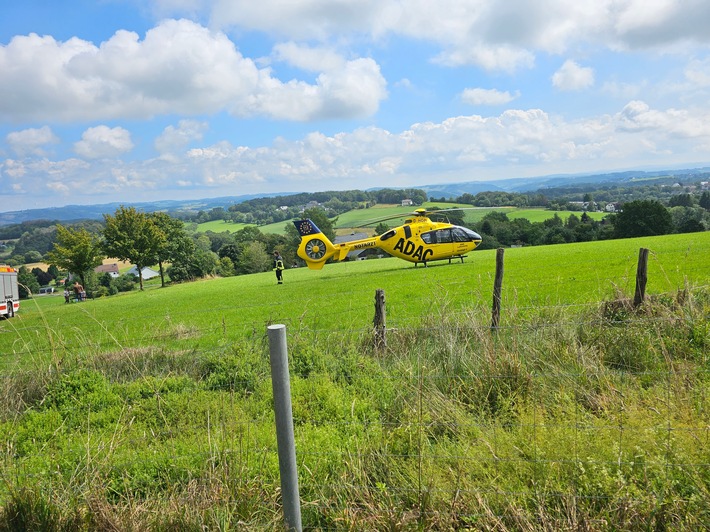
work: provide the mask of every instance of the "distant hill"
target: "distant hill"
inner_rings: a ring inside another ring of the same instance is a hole
[[[699,168],[650,171],[640,170],[594,174],[553,175],[525,178],[512,178],[494,181],[477,181],[405,187],[424,190],[429,197],[442,198],[455,198],[465,193],[474,194],[489,191],[520,192],[544,191],[546,189],[604,183],[615,184],[631,183],[656,179],[701,176],[710,176],[710,167],[705,166]],[[5,212],[0,212],[0,225],[14,224],[35,220],[53,220],[65,222],[86,219],[101,219],[104,214],[111,214],[121,205],[132,206],[147,212],[163,211],[171,213],[207,211],[216,207],[224,207],[256,198],[292,195],[288,192],[280,192],[188,200],[167,200],[137,203],[119,202],[95,205],[69,205],[62,207]]]
[[[61,207],[32,209],[0,213],[0,225],[14,224],[34,220],[54,220],[62,222],[76,221],[86,219],[102,219],[104,214],[112,214],[122,205],[139,209],[148,212],[164,211],[169,213],[206,211],[218,207],[224,207],[256,198],[287,195],[292,193],[281,193],[277,194],[258,194],[222,197],[191,200],[165,200],[133,203],[127,202],[119,202],[91,205],[69,205]]]
[[[710,166],[701,168],[670,170],[648,171],[639,170],[596,174],[553,175],[527,178],[512,178],[489,182],[477,181],[438,185],[427,185],[413,188],[425,190],[430,197],[441,197],[454,198],[466,193],[475,194],[486,191],[524,192],[541,191],[552,188],[578,186],[603,183],[616,184],[630,183],[665,178],[701,176],[710,174]]]

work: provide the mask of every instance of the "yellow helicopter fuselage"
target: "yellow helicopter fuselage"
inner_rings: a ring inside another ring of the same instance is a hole
[[[301,243],[298,249],[298,256],[304,260],[310,269],[321,269],[328,259],[344,260],[351,251],[373,248],[379,248],[393,256],[416,264],[445,259],[462,257],[481,243],[481,236],[467,228],[444,222],[433,222],[426,216],[415,216],[400,226],[389,230],[381,235],[337,244],[331,243],[309,219],[294,222],[301,235]]]

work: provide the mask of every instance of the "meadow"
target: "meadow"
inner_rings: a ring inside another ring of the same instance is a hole
[[[637,239],[506,249],[501,328],[489,331],[495,250],[473,251],[464,263],[435,263],[424,269],[393,258],[326,265],[322,271],[287,269],[283,286],[276,285],[273,273],[201,281],[68,305],[59,296],[23,301],[18,318],[0,322],[0,369],[4,384],[0,404],[1,479],[0,531],[19,520],[44,529],[272,529],[280,524],[277,463],[265,329],[269,323],[287,324],[303,518],[305,529],[448,530],[462,528],[513,530],[672,528],[694,530],[710,523],[709,424],[710,232]],[[639,247],[650,248],[646,305],[634,310],[625,298],[633,294]],[[375,289],[386,292],[388,347],[375,350],[371,341]]]
[[[572,213],[579,217],[583,213],[570,211],[552,211],[540,208],[490,207],[473,207],[465,204],[426,202],[420,208],[428,208],[449,209],[457,207],[465,208],[465,219],[467,223],[477,223],[487,214],[491,212],[504,212],[510,219],[525,218],[532,222],[540,222],[553,217],[556,213],[564,222]],[[374,228],[378,220],[392,216],[403,215],[412,212],[413,207],[402,207],[398,205],[379,204],[367,209],[357,209],[349,211],[338,216],[335,226],[336,229],[344,230],[366,226]],[[216,220],[198,224],[197,231],[202,232],[211,231],[216,233],[227,232],[234,233],[250,224],[236,223],[221,220]],[[275,234],[285,234],[285,227],[290,221],[284,221],[257,227],[262,233]],[[608,213],[596,212],[591,212],[587,215],[596,220],[601,220]],[[385,222],[392,226],[397,224],[394,222]]]

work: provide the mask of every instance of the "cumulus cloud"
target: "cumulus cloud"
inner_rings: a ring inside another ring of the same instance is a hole
[[[49,144],[55,144],[59,142],[59,138],[54,134],[49,126],[44,126],[40,128],[29,128],[19,131],[9,133],[6,138],[6,142],[15,153],[19,156],[35,155],[40,156],[45,156],[45,146]]]
[[[236,146],[224,141],[175,153],[172,157],[140,161],[124,161],[108,158],[49,160],[45,159],[4,161],[0,166],[0,179],[12,184],[25,184],[24,191],[48,187],[72,197],[110,192],[116,197],[129,199],[168,196],[198,190],[202,194],[296,190],[323,190],[337,183],[339,188],[364,188],[381,185],[384,179],[392,186],[502,177],[510,177],[510,167],[528,175],[541,175],[559,172],[577,172],[580,168],[606,170],[617,164],[668,164],[668,160],[702,157],[710,140],[710,113],[676,109],[656,109],[642,101],[633,101],[615,114],[570,121],[537,109],[510,109],[493,116],[476,115],[458,116],[438,122],[417,122],[399,133],[372,126],[332,135],[314,132],[298,140],[277,140],[273,145],[256,147]],[[119,147],[108,148],[96,147],[99,139],[112,137],[108,128],[85,133],[86,150],[92,145],[91,155],[120,152],[127,143],[124,136],[114,131]],[[196,140],[202,127],[198,124],[183,123],[164,132],[166,145],[178,146],[186,139]]]
[[[552,82],[553,86],[561,90],[566,91],[580,90],[588,88],[594,84],[594,70],[589,67],[583,67],[571,60],[567,60],[562,66],[552,77]]]
[[[241,55],[225,34],[212,31],[189,20],[166,20],[147,32],[143,40],[134,32],[120,30],[99,46],[76,38],[61,43],[49,36],[41,37],[34,34],[14,37],[6,47],[0,47],[0,117],[12,120],[89,120],[119,118],[142,118],[175,113],[190,115],[211,114],[226,110],[239,117],[262,115],[278,119],[295,119],[287,106],[264,105],[279,95],[288,94],[290,104],[314,110],[313,116],[304,112],[296,113],[298,121],[322,118],[324,108],[334,112],[335,117],[362,117],[374,112],[385,95],[384,80],[377,65],[372,59],[339,60],[336,56],[315,50],[310,51],[311,61],[327,58],[327,75],[315,84],[294,80],[284,82],[272,76],[270,69],[259,69],[254,61]],[[348,78],[355,71],[364,79],[360,88],[352,88],[344,95],[344,88],[331,80]],[[278,49],[282,58],[296,61],[295,47],[285,45]],[[344,99],[354,102],[337,110],[333,104]],[[304,59],[299,66],[316,67]]]
[[[184,119],[186,120],[180,120],[177,127],[171,125],[165,128],[161,135],[157,137],[154,144],[157,151],[163,154],[167,154],[174,153],[182,149],[191,142],[201,140],[205,131],[207,130],[208,126],[206,122]]]
[[[710,43],[710,35],[705,24],[710,18],[710,3],[704,0],[689,0],[682,2],[671,0],[542,0],[536,3],[525,0],[442,0],[434,3],[423,0],[404,2],[397,0],[306,0],[295,2],[284,2],[280,0],[215,0],[204,3],[216,27],[234,27],[265,32],[280,38],[304,41],[315,40],[325,41],[345,37],[356,38],[365,36],[375,41],[394,35],[436,43],[442,50],[436,60],[449,65],[474,64],[490,70],[511,70],[530,67],[537,52],[563,54],[580,45],[589,43],[619,49],[671,48],[690,43]]]
[[[110,128],[106,126],[103,125],[87,129],[82,135],[82,140],[74,143],[74,149],[77,154],[88,159],[107,158],[111,158],[116,157],[133,149],[134,145],[131,139],[130,133],[125,129],[121,127]]]
[[[460,98],[466,103],[473,105],[503,105],[510,102],[519,97],[519,92],[512,94],[508,91],[500,91],[496,89],[468,88],[463,91]]]

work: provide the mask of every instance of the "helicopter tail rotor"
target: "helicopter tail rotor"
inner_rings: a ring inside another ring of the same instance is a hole
[[[332,257],[336,254],[337,250],[327,237],[321,231],[311,219],[299,220],[293,222],[301,237],[301,243],[297,251],[298,256],[305,261],[308,267],[312,269],[320,270],[328,259]]]

